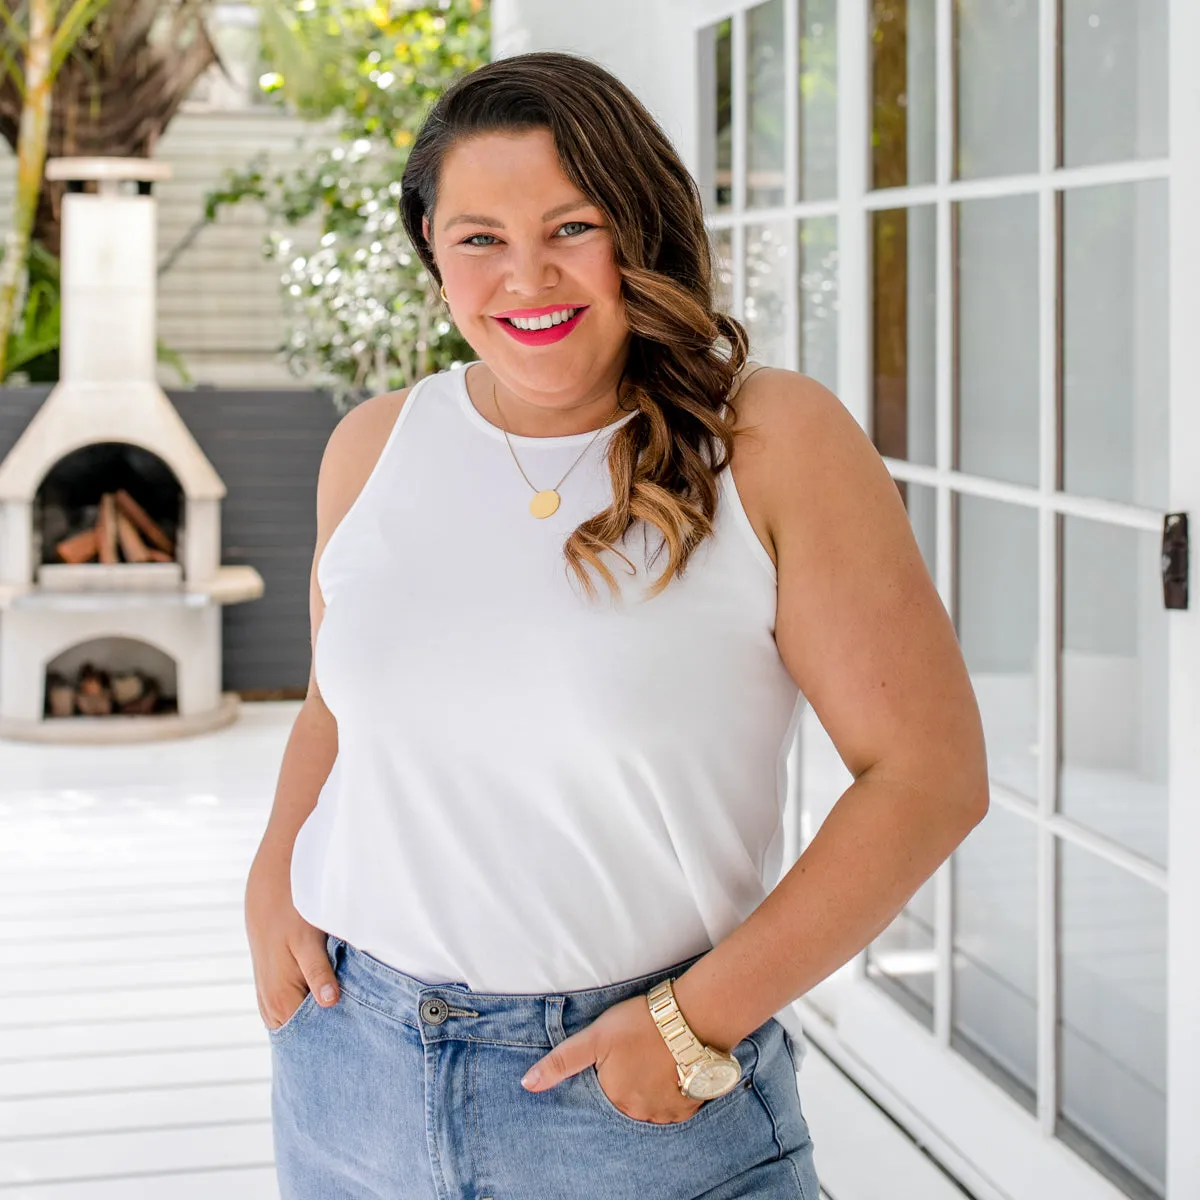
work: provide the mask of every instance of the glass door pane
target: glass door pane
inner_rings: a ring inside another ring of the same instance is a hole
[[[837,222],[835,217],[819,217],[800,221],[798,231],[798,289],[796,300],[800,325],[798,342],[800,355],[799,370],[837,392],[838,312],[838,267]]]
[[[1033,194],[963,202],[957,206],[957,418],[958,466],[962,471],[1031,486],[1038,484],[1039,418],[1038,366],[1041,334],[1038,309],[1039,249],[1038,204]]]
[[[784,11],[783,0],[769,0],[748,10],[746,17],[749,61],[747,65],[747,204],[750,208],[779,206],[785,201],[784,164],[785,144]]]
[[[1063,197],[1063,489],[1069,492],[1158,508],[1168,504],[1167,235],[1168,213],[1166,180],[1150,181],[1073,189]]]
[[[866,975],[930,1030],[934,1023],[936,967],[936,949],[935,882],[929,879],[915,894],[897,917],[866,951]]]
[[[873,276],[872,305],[872,359],[874,366],[872,405],[872,431],[876,447],[883,456],[933,465],[936,443],[935,408],[935,319],[936,217],[933,205],[877,211],[871,215]]]
[[[1038,164],[1038,0],[955,0],[957,174],[961,179],[1036,172]]]
[[[733,163],[732,156],[733,136],[732,20],[727,18],[699,31],[697,39],[697,73],[699,81],[698,113],[699,155],[696,174],[705,208],[711,212],[728,211],[732,205]]]
[[[1156,863],[1166,865],[1168,778],[1168,617],[1158,576],[1159,535],[1067,516],[1063,521],[1063,618],[1062,622],[1059,808],[1064,815]]]
[[[1038,736],[1037,646],[1038,642],[1038,537],[1036,509],[964,495],[957,498],[956,574],[956,621],[960,642],[981,712],[987,745],[989,772],[994,782],[1031,801],[1037,798]]]
[[[935,92],[936,69],[935,52],[936,0],[872,0],[870,15],[872,111],[872,187],[888,188],[932,182],[935,172]]]
[[[799,178],[800,200],[830,199],[837,195],[837,0],[804,0],[800,3],[799,92]]]
[[[953,1047],[1032,1112],[1036,1108],[1037,1069],[1037,858],[1035,825],[1030,821],[994,804],[986,818],[954,855]]]
[[[1165,894],[1079,847],[1061,843],[1059,1073],[1059,1135],[1135,1195],[1162,1195],[1165,1187],[1167,910]]]
[[[782,222],[747,225],[745,235],[745,303],[744,322],[750,337],[751,358],[768,366],[786,367],[786,329],[791,290],[788,283],[788,225]]]
[[[1158,157],[1167,154],[1167,0],[1062,0],[1063,65],[1062,69],[1064,162],[1069,166]]]

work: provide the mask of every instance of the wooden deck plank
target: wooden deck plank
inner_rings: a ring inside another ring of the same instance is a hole
[[[246,982],[252,979],[252,965],[248,950],[236,950],[229,953],[189,957],[166,961],[99,962],[83,967],[76,963],[23,964],[19,971],[0,976],[0,999],[83,993],[91,995],[104,991],[125,990],[145,986],[174,987],[196,984]]]
[[[0,1065],[0,1099],[20,1100],[27,1097],[105,1092],[114,1093],[128,1090],[226,1082],[251,1082],[270,1077],[270,1051],[265,1034],[258,1042],[231,1048],[206,1048],[141,1055],[120,1055],[40,1061],[34,1070],[29,1063]]]
[[[67,1135],[94,1134],[111,1131],[212,1124],[225,1120],[260,1120],[270,1118],[270,1081],[264,1079],[238,1083],[223,1080],[207,1086],[173,1087],[123,1093],[117,1105],[111,1093],[90,1093],[74,1096],[45,1096],[16,1101],[0,1101],[0,1158],[5,1154],[4,1143],[15,1140],[40,1138],[55,1140]]]
[[[165,1200],[211,1200],[218,1195],[223,1200],[280,1200],[273,1165],[192,1172],[175,1172],[133,1176],[126,1174],[106,1179],[73,1181],[66,1183],[33,1186],[17,1185],[11,1190],[0,1183],[0,1195],[5,1200]]]
[[[187,1014],[169,1017],[145,1018],[132,1021],[89,1022],[0,1030],[0,1063],[26,1063],[65,1058],[85,1058],[122,1053],[145,1054],[205,1047],[246,1045],[262,1034],[263,1027],[256,1007],[251,1011],[240,1009],[233,1013],[204,1015]]]
[[[68,1136],[57,1139],[31,1139],[5,1142],[0,1160],[0,1184],[11,1186],[36,1180],[51,1183],[145,1173],[248,1166],[272,1162],[273,1152],[269,1122],[260,1119],[226,1125]]]
[[[0,1027],[42,1027],[58,1024],[103,1019],[128,1021],[141,1018],[186,1013],[194,1014],[256,1011],[255,990],[252,983],[243,983],[175,988],[152,988],[85,995],[74,994],[32,998],[18,997],[0,999]]]
[[[19,893],[0,896],[0,927],[6,920],[37,917],[72,917],[88,914],[122,914],[151,908],[162,911],[241,903],[245,882],[239,879],[226,882],[187,885],[131,887],[120,891],[112,890],[104,891],[92,890],[45,892],[29,889]]]
[[[916,1147],[910,1138],[875,1105],[814,1046],[809,1045],[800,1073],[800,1089],[815,1148],[815,1158],[823,1187],[840,1200],[871,1200],[886,1196],[888,1200],[968,1200],[964,1191]]]
[[[200,884],[244,887],[246,872],[240,869],[234,870],[227,863],[222,870],[207,865],[192,868],[166,867],[159,863],[140,863],[135,870],[124,869],[118,870],[93,869],[68,871],[50,867],[34,873],[32,878],[20,879],[6,865],[4,872],[0,877],[0,899],[6,900],[24,895],[54,897],[60,896],[80,898],[135,893],[148,889],[194,886]]]
[[[16,945],[34,941],[121,938],[141,933],[183,933],[241,928],[244,920],[242,903],[209,906],[201,909],[172,912],[143,912],[124,914],[84,915],[70,918],[57,916],[20,918],[0,922],[0,945]]]
[[[159,961],[163,962],[223,953],[239,945],[246,946],[244,927],[235,939],[227,928],[209,931],[190,931],[185,938],[169,934],[133,934],[116,939],[66,939],[21,944],[19,951],[20,963],[27,965],[56,965],[74,963],[85,969],[96,963],[129,963]]]

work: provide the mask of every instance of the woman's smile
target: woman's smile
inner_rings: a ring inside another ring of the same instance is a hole
[[[560,341],[576,329],[588,310],[588,306],[561,306],[533,309],[516,309],[495,315],[495,319],[504,331],[516,341],[527,346],[541,346]]]

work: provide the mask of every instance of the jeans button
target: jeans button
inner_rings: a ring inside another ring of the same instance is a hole
[[[419,1007],[420,1016],[426,1022],[433,1025],[441,1025],[448,1017],[448,1005],[439,998],[433,997],[422,1001]]]

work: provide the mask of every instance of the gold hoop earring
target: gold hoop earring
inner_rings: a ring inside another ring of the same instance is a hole
[[[443,284],[441,285],[439,290],[442,301],[448,304],[448,298]]]

